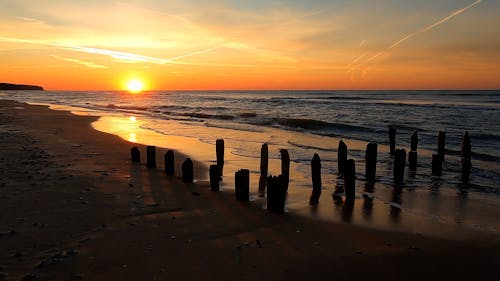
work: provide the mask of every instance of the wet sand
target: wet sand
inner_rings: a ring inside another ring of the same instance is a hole
[[[311,219],[291,212],[281,215],[267,213],[257,202],[243,203],[235,201],[231,189],[211,193],[206,182],[200,181],[193,184],[185,184],[175,177],[168,177],[163,173],[160,158],[164,150],[158,152],[158,169],[151,169],[129,162],[129,150],[134,144],[115,136],[94,130],[90,125],[97,118],[76,116],[66,112],[1,100],[0,106],[0,280],[129,280],[358,280],[370,278],[393,280],[471,280],[497,280],[500,276],[500,239],[496,235],[480,233],[473,237],[458,239],[433,238],[426,235],[384,231],[338,223]],[[207,173],[205,164],[194,162],[197,173]],[[139,145],[144,163],[145,148]],[[177,162],[186,157],[176,153]]]

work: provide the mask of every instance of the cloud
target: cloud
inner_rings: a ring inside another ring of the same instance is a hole
[[[67,58],[61,57],[54,55],[51,56],[53,57],[60,60],[71,62],[78,64],[83,65],[90,68],[98,69],[102,69],[109,68],[106,66],[97,64],[93,62],[85,61],[80,60],[72,58]]]

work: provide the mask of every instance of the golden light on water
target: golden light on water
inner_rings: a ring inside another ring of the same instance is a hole
[[[132,93],[138,93],[144,90],[144,84],[141,80],[137,79],[132,79],[128,81],[126,86],[128,91]]]

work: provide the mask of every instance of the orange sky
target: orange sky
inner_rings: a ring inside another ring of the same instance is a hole
[[[500,89],[500,1],[472,1],[411,1],[407,0],[393,1],[281,1],[277,3],[266,1],[208,1],[198,0],[170,2],[162,1],[73,1],[69,3],[50,0],[27,4],[12,0],[0,0],[0,56],[2,60],[0,82],[39,84],[49,90],[107,90],[124,89],[127,81],[134,78],[142,80],[147,89],[435,89]]]

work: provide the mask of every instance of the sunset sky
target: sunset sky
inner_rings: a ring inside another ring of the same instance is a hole
[[[0,82],[39,84],[50,90],[104,90],[123,89],[129,79],[140,79],[149,89],[426,89],[500,89],[500,4],[499,0],[378,0],[252,1],[207,1],[203,0],[169,1],[152,0],[120,1],[76,0],[70,1],[50,0],[36,1],[0,0]]]

